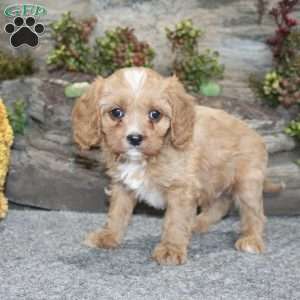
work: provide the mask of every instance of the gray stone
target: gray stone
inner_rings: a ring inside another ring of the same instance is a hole
[[[54,147],[48,146],[47,150],[39,150],[33,147],[27,146],[25,151],[13,150],[12,155],[12,161],[6,188],[8,198],[15,203],[49,209],[72,210],[88,210],[92,211],[97,210],[105,211],[105,201],[104,188],[107,184],[105,178],[99,170],[88,170],[85,165],[75,162],[75,158],[69,153],[67,154]]]
[[[99,151],[88,153],[79,154],[72,141],[70,126],[70,115],[73,103],[65,98],[62,89],[59,103],[45,93],[44,81],[36,78],[28,78],[19,80],[3,81],[0,85],[0,94],[6,104],[11,107],[17,98],[27,103],[28,126],[25,131],[25,136],[16,136],[13,148],[11,165],[6,188],[9,199],[17,203],[51,209],[68,209],[79,210],[83,208],[90,210],[99,209],[104,211],[105,205],[104,188],[106,184],[106,180],[99,167]],[[39,195],[44,194],[43,200]]]
[[[295,140],[283,133],[280,133],[276,134],[263,136],[266,143],[267,147],[269,153],[275,153],[285,151],[290,151],[294,149],[296,144],[295,141]]]
[[[296,159],[299,159],[299,150],[294,152],[283,152],[271,155],[270,160],[270,165],[268,169],[268,176],[276,182],[281,182],[285,184],[285,189],[281,193],[265,195],[265,208],[267,212],[273,215],[296,215],[300,213],[300,171],[300,167],[295,162]]]
[[[10,107],[12,107],[14,102],[18,100],[24,101],[26,104],[29,117],[41,123],[45,123],[45,117],[44,113],[46,100],[44,95],[41,91],[42,80],[36,78],[27,78],[23,79],[9,80],[0,82],[1,98],[5,99],[5,103]]]
[[[250,127],[258,131],[264,138],[268,151],[270,154],[287,151],[291,151],[296,148],[296,143],[294,139],[284,133],[284,129],[288,125],[280,120],[275,123],[270,120],[260,120],[254,119],[248,121]]]

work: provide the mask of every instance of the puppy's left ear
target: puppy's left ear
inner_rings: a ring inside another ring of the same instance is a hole
[[[172,109],[171,126],[171,139],[172,143],[176,148],[180,149],[184,149],[191,139],[193,134],[195,115],[195,105],[194,98],[186,92],[183,86],[175,76],[167,79],[167,93],[170,105]]]
[[[97,78],[91,85],[85,93],[77,100],[75,104],[72,112],[72,116],[73,136],[75,141],[79,146],[81,150],[89,150],[92,146],[99,145],[101,137],[101,126],[100,119],[99,100],[100,100],[103,87],[104,79],[98,76]]]

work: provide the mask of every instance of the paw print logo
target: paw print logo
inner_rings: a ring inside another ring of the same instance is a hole
[[[21,17],[16,17],[13,22],[14,23],[10,23],[6,24],[5,29],[4,27],[6,33],[11,34],[10,41],[11,45],[14,47],[18,47],[24,44],[25,45],[29,45],[27,46],[33,47],[37,46],[39,42],[39,34],[43,33],[45,29],[44,25],[40,23],[36,24],[35,25],[36,21],[33,17],[27,17],[24,24],[24,19]]]

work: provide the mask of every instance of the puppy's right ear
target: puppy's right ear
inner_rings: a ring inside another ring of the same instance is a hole
[[[189,143],[192,139],[194,127],[195,113],[195,105],[194,98],[186,92],[183,86],[179,81],[176,76],[171,76],[173,77],[167,78],[168,85],[167,90],[168,99],[172,109],[171,130],[171,140],[173,145],[178,149],[184,149]]]
[[[104,79],[101,77],[97,77],[95,81],[91,85],[85,93],[77,100],[75,104],[72,112],[72,116],[73,136],[75,141],[79,146],[81,150],[87,150],[93,146],[99,144],[101,139],[101,128],[100,117],[99,100],[100,100],[103,87]]]

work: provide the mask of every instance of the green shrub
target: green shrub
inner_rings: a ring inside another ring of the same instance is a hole
[[[270,106],[275,107],[281,105],[287,108],[291,106],[296,104],[300,104],[300,76],[296,75],[289,77],[282,75],[277,71],[273,70],[266,73],[264,77],[260,80],[252,75],[249,79],[250,85],[252,89],[260,99],[262,99],[267,102]]]
[[[300,118],[299,120],[295,120],[291,121],[287,128],[285,130],[286,133],[291,136],[297,138],[300,142]]]
[[[266,74],[262,83],[261,82],[262,87],[257,89],[260,91],[260,97],[268,102],[271,106],[275,106],[282,105],[286,107],[296,104],[300,104],[300,56],[292,56],[289,53],[290,57],[286,56],[284,60],[282,59],[280,64],[279,64],[272,70],[267,73]],[[291,51],[296,53],[293,48],[289,48],[286,52]],[[293,40],[290,36],[290,41],[293,42]],[[300,49],[300,43],[299,46]]]
[[[201,30],[194,27],[191,20],[184,20],[176,24],[174,31],[166,27],[166,33],[168,40],[171,42],[172,50],[176,56],[173,62],[173,69],[178,78],[183,82],[187,89],[195,92],[204,91],[203,86],[209,84],[211,80],[222,79],[224,71],[224,66],[219,63],[219,52],[208,50],[202,53],[198,53],[198,40],[204,34]]]
[[[283,106],[288,107],[295,104],[300,104],[300,76],[294,75],[296,76],[284,78],[280,81],[279,94],[278,100]]]
[[[266,74],[264,80],[260,83],[261,87],[258,86],[256,90],[259,91],[260,97],[273,106],[283,105],[283,106],[288,107],[295,104],[299,104],[300,94],[300,31],[296,24],[300,23],[292,16],[292,12],[296,10],[297,1],[281,0],[275,7],[271,9],[270,14],[273,17],[276,28],[274,34],[265,42],[269,45],[273,55],[273,69]]]
[[[275,27],[274,34],[265,41],[269,46],[273,56],[273,69],[267,72],[261,80],[257,79],[253,75],[250,79],[250,84],[253,89],[262,100],[275,107],[281,105],[288,108],[293,105],[299,108],[300,100],[300,38],[299,21],[294,18],[292,13],[296,11],[298,0],[281,0],[270,10],[269,14],[273,17]],[[300,141],[300,119],[291,121],[284,132]]]
[[[71,13],[69,12],[63,14],[61,19],[50,24],[50,28],[52,29],[52,37],[55,43],[54,48],[47,58],[47,63],[59,69],[62,68],[72,71],[91,73],[93,71],[93,67],[90,47],[88,45],[88,39],[94,27],[96,20],[93,18],[82,21],[78,21],[72,17]]]
[[[94,51],[95,55],[94,57],[95,65],[97,68],[97,73],[105,75],[109,75],[119,68],[137,66],[152,67],[152,62],[155,54],[153,49],[149,45],[148,43],[139,41],[134,34],[134,29],[118,27],[113,30],[106,31],[104,37],[98,38],[96,39],[96,43]]]
[[[262,87],[261,91],[262,95],[266,101],[268,101],[271,106],[277,106],[280,104],[279,99],[279,87],[281,79],[282,79],[280,75],[275,71],[271,71],[267,73],[266,74],[264,78]]]
[[[213,52],[209,50],[206,50],[205,53],[187,56],[181,61],[176,63],[174,67],[175,72],[179,79],[183,81],[187,89],[191,90],[195,92],[199,92],[204,84],[208,84],[209,81],[213,79],[221,79],[223,74],[224,67],[218,63],[219,55],[217,52]]]
[[[300,114],[298,120],[292,120],[289,124],[285,129],[285,133],[294,138],[298,141],[300,142]],[[294,162],[300,166],[300,159],[298,159]]]
[[[25,128],[27,124],[26,106],[25,102],[21,100],[18,100],[13,103],[13,105],[12,109],[8,108],[8,118],[11,125],[13,129],[15,135],[20,134],[18,135],[23,135],[24,133]]]
[[[134,29],[118,27],[110,31],[106,31],[104,36],[96,38],[96,44],[92,49],[87,42],[96,22],[96,18],[91,18],[83,21],[79,21],[72,17],[71,12],[63,14],[61,19],[52,23],[50,26],[52,30],[52,36],[55,42],[54,48],[48,57],[47,63],[58,69],[67,69],[65,70],[96,74],[100,74],[104,76],[108,75],[120,68],[134,66],[140,66],[151,67],[154,56],[154,52],[148,43],[139,41],[134,34]]]
[[[187,52],[191,54],[195,53],[197,50],[197,45],[199,38],[203,36],[203,31],[194,27],[192,21],[189,19],[186,20],[183,20],[175,25],[175,29],[173,30],[166,28],[166,34],[168,39],[171,43],[173,52],[174,51]]]
[[[280,73],[285,76],[287,77],[300,76],[300,30],[298,29],[293,29],[288,35],[283,44],[282,55],[281,60],[277,63],[277,67]]]
[[[2,80],[13,79],[19,76],[31,75],[34,71],[34,67],[33,60],[28,54],[28,56],[24,56],[18,57],[5,53],[4,52],[0,50],[0,80]]]
[[[294,120],[290,122],[290,123],[285,130],[285,133],[292,137],[293,137],[299,141],[300,141],[300,117],[298,120]],[[300,165],[300,159],[299,159],[294,162],[299,165]]]

